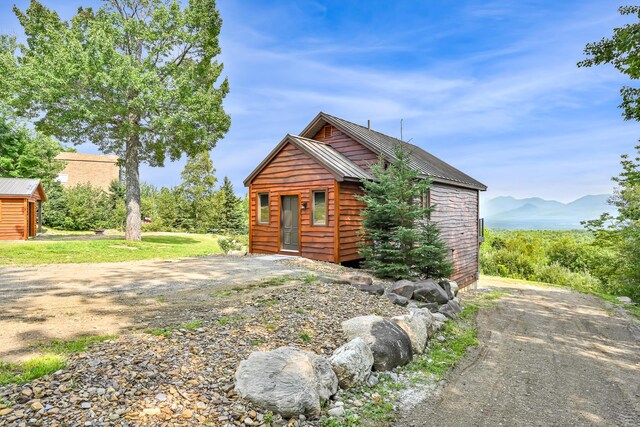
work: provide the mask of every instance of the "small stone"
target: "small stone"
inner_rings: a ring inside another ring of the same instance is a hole
[[[44,407],[40,401],[34,401],[30,406],[33,411],[38,411],[44,408]]]
[[[334,403],[335,408],[336,407],[340,407],[344,406],[344,402],[340,401],[338,401]]]
[[[161,402],[165,402],[167,399],[167,398],[166,394],[162,393],[160,393],[155,396],[155,399]]]
[[[21,390],[21,394],[28,397],[32,396],[33,393],[31,389],[29,388],[25,388]]]
[[[631,298],[624,296],[619,296],[621,297],[617,297],[617,300],[622,303],[628,305],[633,304],[633,300]]]
[[[60,413],[60,409],[55,407],[47,410],[47,414],[55,415]]]
[[[250,410],[248,413],[249,417],[255,419],[257,415],[257,414],[254,410]]]
[[[298,417],[301,422],[307,421],[306,420],[306,416],[304,414],[300,414],[299,417]]]
[[[255,424],[255,422],[250,418],[248,417],[244,419],[243,423],[246,425],[247,425],[251,426]]]
[[[346,412],[344,408],[342,406],[338,406],[333,408],[328,411],[328,415],[334,417],[341,417],[345,416]]]
[[[90,409],[91,407],[91,403],[89,402],[82,402],[81,404],[81,408],[84,409]]]
[[[193,412],[189,409],[185,409],[182,413],[182,417],[188,419],[192,418],[193,416]]]
[[[144,414],[142,415],[153,416],[160,414],[161,412],[160,408],[154,407],[152,408],[145,408],[142,413]]]
[[[437,338],[438,341],[442,342],[446,341],[446,338],[442,335],[438,335]]]
[[[363,406],[363,402],[360,400],[354,400],[353,403],[354,406],[357,407],[361,407]]]
[[[0,409],[0,416],[8,415],[9,414],[13,412],[13,409],[11,408]]]

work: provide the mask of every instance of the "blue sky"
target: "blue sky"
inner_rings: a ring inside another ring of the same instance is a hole
[[[619,109],[619,88],[627,81],[610,67],[579,69],[575,65],[582,57],[583,44],[611,35],[612,29],[627,22],[617,14],[618,3],[598,0],[480,1],[266,1],[222,0],[218,2],[224,22],[221,37],[222,57],[232,90],[224,104],[232,119],[232,129],[211,153],[219,179],[228,174],[238,193],[245,192],[241,182],[286,133],[299,133],[320,110],[364,125],[369,118],[374,129],[399,137],[401,117],[404,121],[404,137],[490,186],[485,196],[511,195],[517,197],[539,196],[568,202],[586,194],[610,193],[612,189],[611,177],[619,173],[619,154],[631,152],[640,134],[640,125],[623,121]],[[157,185],[177,185],[183,162],[177,162],[162,169],[142,167],[142,179]],[[21,29],[11,11],[12,0],[0,2],[0,32],[21,35]],[[57,10],[63,18],[71,18],[78,5],[99,5],[95,0],[43,0],[44,4]],[[26,8],[28,0],[15,0],[18,7]],[[85,152],[98,152],[90,145],[79,148]]]

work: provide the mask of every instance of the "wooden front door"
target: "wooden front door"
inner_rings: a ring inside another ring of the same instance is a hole
[[[281,197],[280,234],[281,250],[290,251],[299,251],[299,210],[298,195],[286,195]]]

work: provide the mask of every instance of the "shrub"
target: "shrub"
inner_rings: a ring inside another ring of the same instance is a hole
[[[230,237],[221,237],[217,239],[218,244],[225,254],[232,250],[241,250],[242,248],[242,243]]]

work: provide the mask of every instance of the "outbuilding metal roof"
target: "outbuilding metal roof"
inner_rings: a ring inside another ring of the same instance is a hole
[[[37,189],[40,183],[38,179],[10,178],[0,178],[0,196],[32,196]]]
[[[486,186],[454,167],[434,156],[416,145],[404,142],[396,138],[386,135],[349,121],[321,112],[316,117],[300,134],[304,137],[312,137],[327,123],[334,126],[361,143],[377,154],[381,154],[387,159],[395,159],[394,150],[399,143],[409,151],[411,158],[411,166],[425,176],[431,177],[439,181],[448,182],[452,184],[486,191]]]

